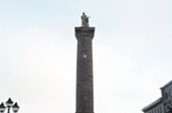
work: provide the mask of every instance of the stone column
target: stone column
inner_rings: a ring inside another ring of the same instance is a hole
[[[78,44],[77,45],[77,80],[76,89],[77,87],[76,96],[76,113],[94,113],[93,94],[93,72],[92,55],[92,41],[94,34],[95,29],[94,27],[90,27],[86,26],[88,27],[75,27],[75,33],[77,40]]]

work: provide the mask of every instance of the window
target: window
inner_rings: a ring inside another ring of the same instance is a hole
[[[166,92],[165,94],[165,98],[167,99],[168,98],[168,94]]]

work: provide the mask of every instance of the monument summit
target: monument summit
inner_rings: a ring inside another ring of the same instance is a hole
[[[88,17],[84,12],[81,17],[81,27],[75,27],[75,35],[77,39],[77,75],[76,94],[76,113],[94,113],[94,108],[93,83],[93,72],[92,47],[92,40],[94,36],[95,27],[89,27],[89,19]]]

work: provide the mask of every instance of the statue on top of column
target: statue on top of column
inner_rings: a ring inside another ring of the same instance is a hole
[[[86,12],[83,12],[81,17],[82,23],[82,27],[89,27],[89,17],[84,13]]]

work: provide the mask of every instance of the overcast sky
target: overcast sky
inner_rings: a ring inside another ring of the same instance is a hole
[[[95,36],[93,40],[94,79],[95,113],[142,113],[141,109],[161,96],[160,88],[171,80],[172,74],[172,1],[170,0],[1,0],[0,3],[0,91],[0,102],[5,102],[10,97],[19,104],[21,108],[19,113],[75,113],[76,67],[76,49],[77,41],[74,34],[74,27],[81,25],[80,17],[83,11],[90,17],[90,26],[96,26]]]

